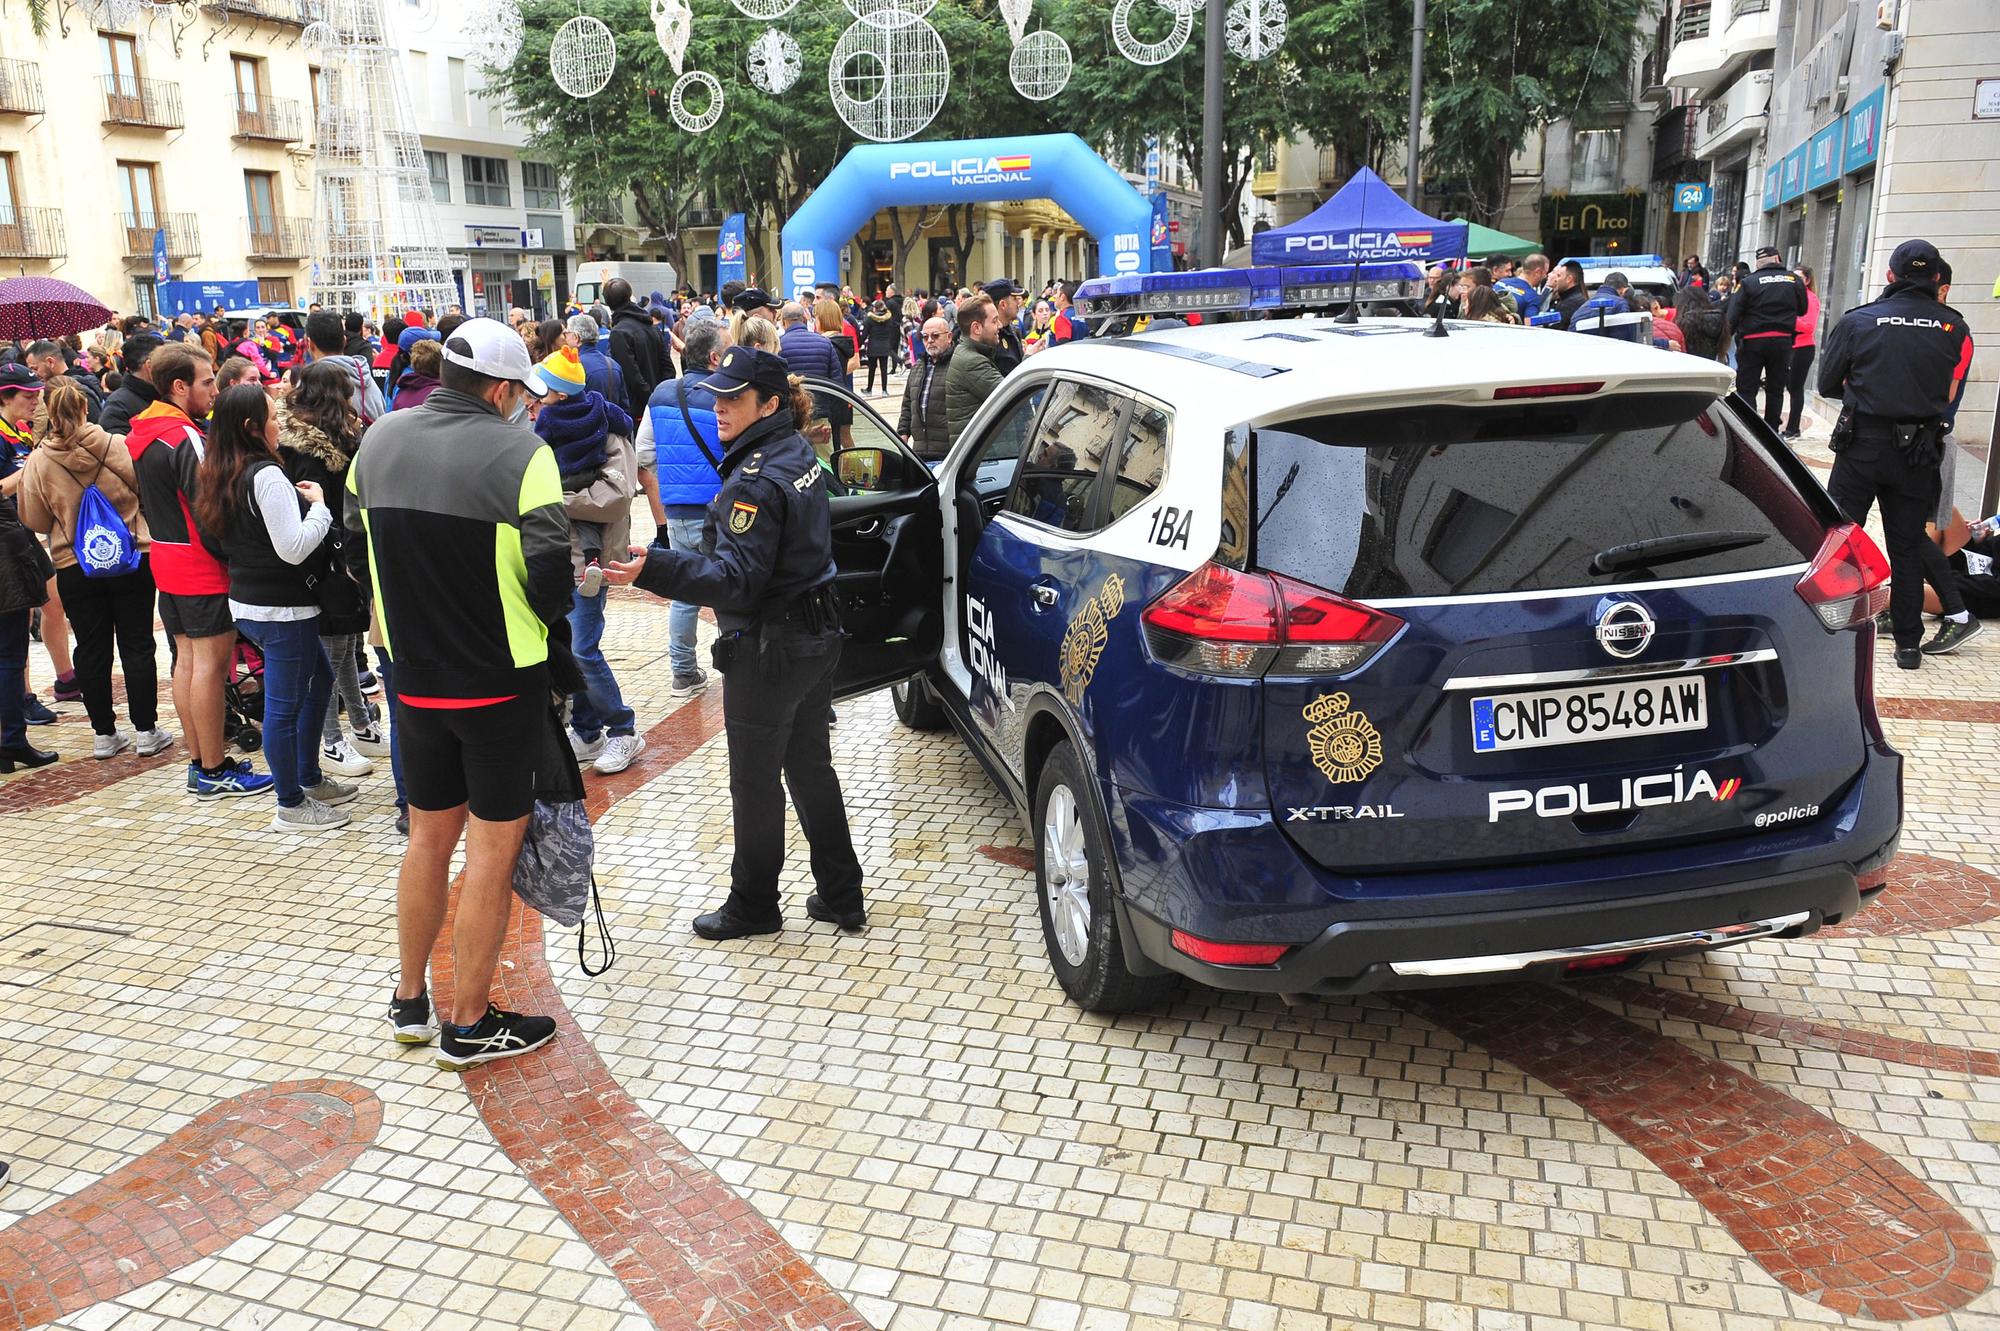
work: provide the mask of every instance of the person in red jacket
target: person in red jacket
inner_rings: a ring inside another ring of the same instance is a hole
[[[236,638],[226,565],[205,546],[191,513],[204,439],[196,421],[208,417],[217,396],[214,362],[196,343],[164,344],[149,356],[145,369],[159,398],[133,417],[125,442],[132,455],[141,511],[152,537],[151,564],[159,595],[159,615],[176,648],[171,695],[191,752],[186,789],[199,799],[256,795],[270,791],[274,778],[228,756],[224,738],[225,684],[230,672]]]

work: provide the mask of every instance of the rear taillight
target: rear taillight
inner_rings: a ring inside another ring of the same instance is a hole
[[[1286,944],[1249,944],[1218,942],[1199,938],[1180,930],[1172,930],[1171,943],[1174,949],[1196,960],[1211,964],[1237,966],[1267,966],[1275,964],[1291,947]]]
[[[1345,674],[1359,667],[1393,637],[1404,622],[1392,615],[1281,575],[1240,571],[1209,562],[1188,575],[1148,607],[1143,617],[1148,643],[1156,659],[1171,666],[1207,674],[1253,679],[1273,670],[1282,674]]]
[[[1796,585],[1797,594],[1810,605],[1830,632],[1867,623],[1888,606],[1890,569],[1886,557],[1860,526],[1844,524],[1829,531],[1807,572]]]

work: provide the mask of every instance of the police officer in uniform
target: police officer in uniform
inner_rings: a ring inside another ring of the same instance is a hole
[[[1024,362],[1026,354],[1018,323],[1026,290],[1007,277],[987,282],[981,290],[991,298],[1001,317],[999,347],[994,359],[1003,376]]]
[[[1755,410],[1759,381],[1764,383],[1766,397],[1763,417],[1775,432],[1780,428],[1797,320],[1807,312],[1806,287],[1796,274],[1782,267],[1780,251],[1766,245],[1756,250],[1757,268],[1745,277],[1726,307],[1726,323],[1737,339],[1737,392]]]
[[[635,560],[611,563],[606,581],[639,587],[660,597],[714,607],[721,634],[711,652],[723,683],[735,841],[729,897],[717,910],[697,917],[692,927],[704,939],[719,940],[777,932],[783,927],[778,888],[786,835],[781,773],[809,844],[816,892],[805,901],[808,916],[853,931],[865,926],[862,880],[831,755],[832,680],[840,649],[826,471],[797,427],[810,402],[779,355],[736,345],[701,385],[714,395],[719,437],[724,446],[719,491],[707,511],[699,552],[631,546]]]
[[[1890,261],[1887,287],[1879,299],[1846,312],[1826,339],[1818,387],[1823,396],[1843,399],[1843,409],[1831,441],[1837,455],[1828,490],[1848,520],[1860,525],[1879,500],[1892,576],[1891,614],[1898,667],[1919,669],[1923,655],[1949,652],[1979,631],[1955,589],[1939,589],[1945,617],[1933,639],[1922,643],[1921,613],[1926,523],[1938,503],[1944,415],[1969,367],[1972,346],[1963,316],[1937,298],[1942,258],[1929,241],[1909,240],[1898,246]]]

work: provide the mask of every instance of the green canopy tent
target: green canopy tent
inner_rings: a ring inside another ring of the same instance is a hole
[[[1518,258],[1537,251],[1541,248],[1538,242],[1529,240],[1463,219],[1451,219],[1457,221],[1465,221],[1468,227],[1467,254],[1471,262],[1478,262],[1488,256],[1504,254]]]

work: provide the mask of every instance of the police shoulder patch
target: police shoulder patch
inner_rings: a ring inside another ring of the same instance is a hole
[[[734,502],[728,519],[728,529],[735,534],[743,534],[749,530],[757,517],[759,510],[757,505],[738,500]]]

